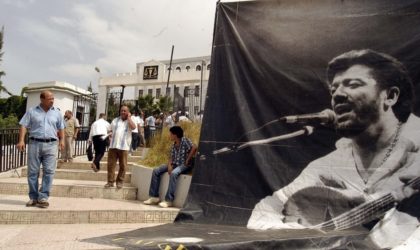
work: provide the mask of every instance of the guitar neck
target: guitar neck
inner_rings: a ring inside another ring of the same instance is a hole
[[[342,230],[354,227],[370,221],[382,215],[387,211],[393,207],[395,203],[395,199],[391,194],[387,194],[375,200],[368,202],[362,204],[330,220],[315,226],[316,228],[327,231],[332,230]]]
[[[330,220],[314,226],[311,228],[318,229],[327,231],[332,230],[342,230],[354,227],[370,221],[381,216],[394,206],[398,202],[394,196],[390,193],[377,199],[370,201],[364,203]],[[414,189],[419,189],[420,183],[420,176],[409,181],[406,185]]]

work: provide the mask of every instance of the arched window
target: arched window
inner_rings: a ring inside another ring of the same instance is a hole
[[[196,71],[201,71],[201,65],[197,65],[196,67]]]
[[[177,66],[176,69],[178,72],[181,72],[181,67],[179,66]]]
[[[191,67],[189,66],[190,65],[186,66],[187,73],[189,71]]]
[[[208,64],[207,66],[207,70],[210,70],[211,64]]]

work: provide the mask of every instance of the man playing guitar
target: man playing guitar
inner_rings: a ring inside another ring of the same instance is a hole
[[[362,224],[371,230],[362,244],[366,248],[393,248],[414,246],[420,243],[420,195],[418,191],[420,180],[420,155],[418,151],[420,143],[420,119],[411,113],[414,97],[411,80],[403,64],[391,56],[371,50],[355,50],[343,54],[333,59],[328,65],[327,76],[332,98],[331,103],[336,116],[336,130],[344,137],[336,143],[337,149],[329,154],[310,163],[294,181],[260,201],[253,210],[247,226],[252,229],[313,228],[324,230],[340,230]],[[354,207],[351,212],[346,212]]]

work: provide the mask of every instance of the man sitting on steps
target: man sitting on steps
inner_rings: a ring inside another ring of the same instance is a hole
[[[190,139],[183,137],[183,129],[178,126],[174,126],[169,129],[170,133],[170,139],[174,142],[170,151],[170,157],[169,161],[167,165],[162,165],[159,167],[154,169],[153,172],[150,186],[149,193],[150,198],[144,202],[144,204],[151,205],[158,204],[162,207],[169,207],[173,206],[174,195],[176,187],[176,182],[179,175],[186,172],[191,169],[192,165],[191,165],[193,156],[194,156],[198,148],[192,143]],[[159,195],[160,177],[167,171],[170,177],[168,189],[165,197],[165,201],[160,202]]]

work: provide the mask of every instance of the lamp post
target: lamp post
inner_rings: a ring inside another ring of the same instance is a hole
[[[205,65],[206,65],[205,60],[202,60],[201,63],[201,71],[200,86],[200,99],[199,97],[200,102],[199,109],[200,107],[199,111],[201,115],[202,107],[202,96],[203,80],[203,73]]]
[[[100,87],[101,71],[99,67],[95,66],[94,70],[98,73],[98,90],[97,98],[98,98],[97,102],[97,106],[96,111],[97,111],[96,118],[97,120],[99,117],[99,101],[102,95],[101,94]],[[105,95],[105,108],[104,112],[108,117],[108,107],[107,109],[108,103],[108,90],[107,88]]]

